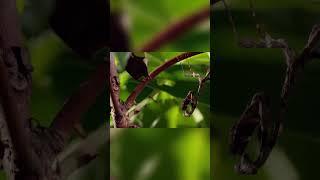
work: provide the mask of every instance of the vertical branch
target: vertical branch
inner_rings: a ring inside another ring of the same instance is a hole
[[[35,166],[40,167],[37,160],[34,156],[30,139],[30,131],[24,126],[24,122],[27,121],[27,117],[22,113],[18,113],[21,108],[24,108],[19,100],[12,87],[10,87],[8,74],[8,70],[7,70],[3,60],[1,57],[0,62],[0,97],[1,103],[3,107],[6,121],[12,142],[18,158],[18,162],[21,163],[19,168],[23,168],[27,173],[27,171],[31,172],[35,170]]]
[[[114,123],[116,127],[128,127],[129,122],[128,121],[125,114],[126,111],[123,105],[122,103],[121,105],[119,94],[120,96],[120,84],[118,76],[117,69],[115,65],[115,61],[111,53],[110,55],[110,74],[109,81],[111,98],[114,112]]]
[[[22,56],[22,36],[18,19],[18,15],[16,7],[16,2],[12,0],[1,0],[0,3],[0,103],[2,104],[4,116],[8,129],[9,135],[12,141],[14,152],[17,158],[15,163],[12,158],[13,163],[18,167],[19,171],[17,174],[8,174],[14,176],[8,178],[17,178],[23,176],[27,179],[36,173],[41,175],[41,167],[39,159],[34,154],[31,143],[31,138],[29,129],[25,126],[30,116],[29,105],[31,90],[31,79],[28,71],[22,79],[25,85],[20,87],[21,89],[17,88],[20,84],[14,80],[20,76],[17,66],[21,65],[21,61],[26,64],[26,56]],[[15,53],[14,49],[20,49]],[[8,64],[14,66],[9,68]],[[24,65],[30,65],[29,63]],[[4,168],[10,168],[9,166]]]
[[[12,0],[1,0],[0,3],[0,46],[1,48],[12,47],[16,46],[17,47],[21,47],[22,45],[22,35],[20,31],[20,26],[18,22],[18,16],[16,8],[16,2]]]
[[[16,159],[16,154],[13,147],[12,140],[9,133],[3,106],[2,105],[0,102],[0,141],[1,145],[0,147],[0,151],[3,152],[3,155],[0,160],[1,161],[1,165],[6,174],[9,179],[13,179],[17,170],[17,166],[11,161],[9,160]]]

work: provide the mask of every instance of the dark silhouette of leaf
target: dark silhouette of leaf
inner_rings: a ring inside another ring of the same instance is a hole
[[[256,93],[253,97],[250,103],[247,107],[237,123],[233,127],[231,130],[231,139],[230,148],[232,153],[241,156],[240,162],[235,166],[236,171],[242,174],[256,174],[258,169],[263,165],[270,153],[275,143],[274,142],[275,136],[278,136],[273,131],[273,124],[269,116],[270,114],[270,107],[269,98],[263,93]],[[246,152],[246,148],[249,142],[254,134],[255,129],[259,130],[257,134],[260,142],[260,151],[258,156],[256,160],[251,160]]]
[[[110,23],[110,43],[111,51],[129,51],[129,39],[128,34],[122,23],[121,16],[122,15],[118,12],[113,12],[112,14],[111,12]]]
[[[131,53],[130,53],[128,61],[126,67],[126,71],[136,80],[141,80],[141,78],[148,77],[149,77],[148,72],[147,66],[144,61],[143,61],[145,57],[138,56],[137,54]]]
[[[108,46],[109,36],[109,29],[108,27],[110,19],[109,18],[109,1],[103,0],[94,0],[90,1],[82,0],[70,0],[66,1],[62,0],[57,0],[53,13],[50,19],[50,24],[52,28],[59,37],[74,51],[79,54],[83,56],[90,57],[98,50],[104,47]]]

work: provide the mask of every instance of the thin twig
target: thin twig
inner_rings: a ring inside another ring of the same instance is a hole
[[[200,91],[201,91],[205,83],[209,80],[210,80],[210,74],[211,76],[210,70],[210,68],[206,73],[205,77],[199,79],[198,95],[199,96],[200,95]]]
[[[232,16],[229,6],[226,1],[227,0],[220,0],[222,1],[226,11],[227,15],[229,19],[229,21],[232,27],[232,29],[234,36],[236,42],[238,42],[239,38],[238,31],[237,33],[236,27],[233,16]]]
[[[208,69],[206,75],[203,77],[201,77],[198,73],[197,79],[198,77],[198,88],[196,93],[193,91],[189,91],[188,93],[182,102],[181,107],[182,112],[183,110],[183,114],[185,117],[189,117],[192,115],[198,104],[198,100],[200,96],[200,93],[203,88],[206,81],[210,80],[210,69]]]

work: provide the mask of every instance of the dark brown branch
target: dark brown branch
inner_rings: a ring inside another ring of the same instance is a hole
[[[11,159],[12,163],[18,167],[20,171],[16,175],[15,172],[10,172],[11,174],[7,174],[9,178],[15,178],[22,174],[27,179],[36,174],[41,174],[41,167],[39,159],[35,155],[32,148],[30,132],[28,128],[25,125],[30,117],[29,104],[31,92],[31,79],[24,78],[25,85],[20,89],[15,89],[12,76],[9,76],[9,69],[5,64],[9,62],[13,63],[13,66],[17,65],[19,59],[16,57],[13,58],[8,55],[14,53],[13,50],[15,48],[20,50],[23,49],[23,40],[20,25],[18,19],[18,13],[16,7],[16,2],[12,0],[2,0],[0,3],[0,73],[0,102],[3,106],[6,123],[8,127],[8,131],[10,135],[15,152],[11,152],[17,155],[17,159]],[[12,73],[17,77],[19,72],[12,70]],[[26,57],[19,57],[24,61]],[[10,177],[12,175],[15,177]]]
[[[121,128],[128,127],[129,125],[128,119],[127,118],[125,114],[126,114],[126,109],[125,109],[123,104],[120,101],[120,84],[118,76],[117,69],[115,65],[115,61],[111,54],[110,55],[110,74],[109,81],[111,98],[114,111],[114,122],[115,126]]]
[[[151,38],[151,40],[143,45],[139,50],[140,51],[145,52],[149,52],[157,50],[165,44],[177,38],[187,31],[189,29],[193,27],[207,19],[210,15],[210,6],[208,6],[196,13],[186,17],[183,19],[170,25],[165,29],[158,33],[157,33],[155,37]]]
[[[97,96],[98,96],[105,90],[107,81],[108,63],[104,62],[99,65],[94,73],[90,76],[88,80],[83,83],[80,87],[66,102],[60,111],[56,116],[51,126],[52,129],[60,133],[63,137],[65,141],[69,138],[74,127],[74,125],[80,123],[81,118],[96,101]]]
[[[20,31],[20,26],[18,22],[18,15],[16,9],[16,3],[15,1],[5,0],[1,0],[0,3],[0,47],[2,48],[7,47],[5,48],[14,47],[22,47],[22,35]]]
[[[131,94],[130,94],[125,103],[127,109],[129,109],[133,104],[138,95],[140,94],[147,84],[155,78],[158,74],[167,69],[176,63],[191,57],[197,55],[201,53],[202,52],[188,52],[181,54],[167,61],[163,64],[155,69],[154,71],[149,74],[149,78],[144,79],[140,84],[138,84]]]
[[[24,167],[19,168],[27,168],[23,170],[31,172],[40,167],[36,157],[34,155],[31,147],[30,134],[24,126],[24,122],[26,120],[22,113],[19,113],[18,100],[14,93],[12,93],[12,88],[10,88],[9,81],[8,72],[2,58],[0,58],[0,102],[2,103],[5,115],[5,117],[8,127],[11,139],[12,139],[13,145],[18,157],[19,163]]]

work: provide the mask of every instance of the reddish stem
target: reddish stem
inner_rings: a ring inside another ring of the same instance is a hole
[[[147,52],[153,51],[158,49],[165,44],[180,36],[193,26],[195,26],[210,17],[210,6],[208,6],[198,12],[194,14],[192,14],[181,20],[170,25],[165,29],[161,32],[157,33],[155,37],[151,38],[151,40],[143,45],[138,51]]]
[[[145,78],[141,83],[136,86],[136,87],[127,99],[125,103],[127,109],[129,109],[133,104],[138,95],[140,94],[147,84],[155,78],[158,74],[167,69],[176,63],[180,61],[184,60],[188,58],[199,54],[203,52],[185,52],[187,53],[183,53],[167,61],[163,64],[155,69],[154,71],[149,74],[149,78]]]

